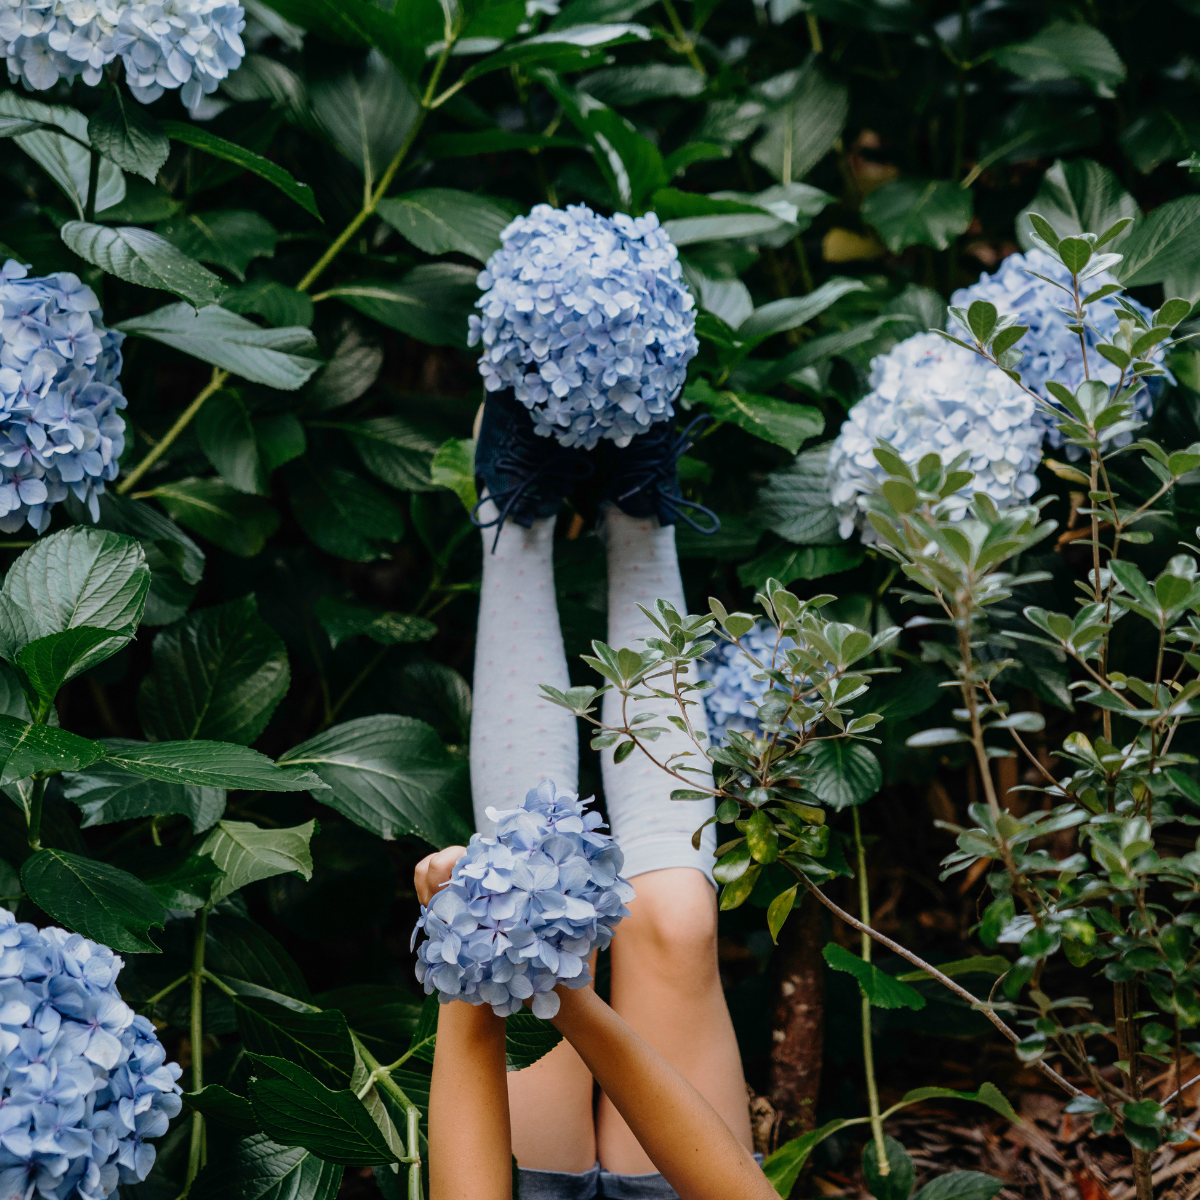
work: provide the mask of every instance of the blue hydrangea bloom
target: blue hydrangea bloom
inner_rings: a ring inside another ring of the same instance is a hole
[[[737,645],[721,640],[716,642],[698,663],[699,677],[714,685],[701,693],[708,721],[709,736],[713,742],[723,741],[728,730],[756,735],[762,732],[756,710],[772,684],[752,677],[762,672]],[[761,620],[739,640],[740,646],[765,666],[779,666],[785,651],[796,646],[790,637],[779,638],[778,630],[767,621]]]
[[[514,1014],[531,996],[534,1015],[547,1020],[560,1008],[554,986],[583,987],[590,979],[587,960],[594,949],[607,947],[618,922],[629,913],[623,903],[633,898],[633,888],[619,875],[625,859],[610,835],[599,832],[602,820],[572,793],[558,792],[550,780],[529,791],[520,807],[503,811],[487,808],[487,816],[496,823],[496,837],[472,836],[466,854],[454,865],[451,881],[423,909],[413,935],[413,944],[422,928],[428,937],[419,948],[416,973],[428,994],[438,991],[442,1003],[458,998],[474,1005],[488,1003],[499,1017]]]
[[[224,78],[239,66],[246,52],[240,35],[245,27],[245,10],[234,0],[118,0],[120,10],[113,45],[123,60],[131,93],[143,103],[150,103],[162,96],[164,89],[181,88],[180,97],[186,108],[196,109],[203,96],[212,94]]]
[[[857,525],[868,540],[873,533],[866,521],[863,499],[886,475],[872,453],[880,437],[892,444],[906,463],[915,466],[924,455],[937,452],[946,463],[966,451],[965,467],[975,472],[975,479],[950,501],[963,513],[973,493],[985,491],[1000,508],[1023,503],[1037,491],[1036,472],[1046,427],[1037,418],[1034,398],[982,357],[931,332],[912,336],[872,362],[870,380],[872,391],[852,408],[830,450],[831,501],[839,509],[841,537],[849,537]]]
[[[1025,384],[1049,401],[1046,381],[1059,382],[1073,392],[1085,380],[1083,351],[1078,336],[1066,327],[1074,321],[1060,310],[1071,301],[1069,295],[1036,275],[1070,286],[1070,272],[1056,258],[1036,247],[1024,255],[1015,254],[1005,258],[995,274],[982,274],[978,282],[953,294],[950,304],[966,308],[977,299],[991,302],[1001,314],[1013,314],[1028,330],[1016,347],[1025,354],[1018,368]],[[1118,330],[1120,315],[1115,294],[1087,305],[1090,328],[1085,333],[1089,376],[1113,386],[1119,381],[1120,369],[1095,352],[1099,341],[1110,341]],[[1143,418],[1147,418],[1165,385],[1163,377],[1155,377],[1142,386],[1134,398],[1135,411]],[[1064,441],[1056,423],[1040,412],[1037,419],[1046,425],[1049,444],[1058,449]],[[1085,281],[1086,294],[1118,281],[1105,271]],[[1148,318],[1151,311],[1128,297],[1126,301]],[[1133,434],[1118,435],[1113,445],[1129,444]],[[1159,345],[1149,359],[1161,364],[1164,352]]]
[[[694,300],[683,281],[677,250],[653,213],[635,219],[621,213],[606,219],[581,204],[561,210],[542,204],[515,220],[502,232],[502,248],[493,254],[477,281],[486,294],[476,303],[483,315],[470,317],[469,344],[483,346],[478,368],[488,391],[512,390],[532,414],[537,434],[556,437],[563,446],[592,449],[604,437],[623,447],[652,424],[673,417],[673,401],[684,383],[688,363],[697,352]]]
[[[17,922],[11,912],[0,911],[0,1198],[19,1200],[103,1200],[119,1185],[144,1181],[156,1158],[152,1140],[166,1133],[169,1120],[181,1111],[178,1064],[168,1062],[151,1021],[137,1015],[122,1001],[115,982],[124,962],[108,948],[67,930]]]
[[[27,268],[11,259],[0,270],[0,531],[15,532],[26,522],[40,533],[49,525],[51,506],[73,492],[97,520],[99,513],[97,497],[118,473],[118,459],[123,450],[125,423],[119,412],[127,403],[118,383],[124,334],[104,327],[96,294],[73,274],[59,273],[45,277],[27,278]]]
[[[0,0],[0,57],[5,58],[10,82],[15,85],[20,80],[30,90],[45,91],[64,79],[68,84],[80,76],[92,87],[101,81],[103,70],[116,57],[113,36],[118,18],[116,8],[121,0]]]

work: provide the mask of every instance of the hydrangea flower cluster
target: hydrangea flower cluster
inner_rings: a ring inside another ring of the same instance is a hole
[[[1024,383],[1048,401],[1047,380],[1059,382],[1073,392],[1085,380],[1083,354],[1078,336],[1067,328],[1073,321],[1061,310],[1069,301],[1068,295],[1038,274],[1070,287],[1071,273],[1056,258],[1037,247],[1025,254],[1009,255],[994,274],[983,273],[977,283],[953,293],[951,305],[967,307],[976,300],[989,301],[1003,314],[1013,314],[1028,330],[1016,347],[1025,354],[1018,368]],[[1100,356],[1095,349],[1099,341],[1111,341],[1118,329],[1120,312],[1115,295],[1099,299],[1086,307],[1091,327],[1085,332],[1089,376],[1113,386],[1120,380],[1120,369]],[[1139,416],[1147,418],[1165,383],[1161,376],[1145,382],[1133,399]],[[1062,436],[1055,422],[1040,412],[1037,420],[1046,427],[1048,441],[1055,448],[1062,446]],[[1118,281],[1105,271],[1087,280],[1086,287],[1089,292]],[[1149,318],[1150,311],[1127,296],[1125,301]],[[1160,363],[1165,351],[1159,345],[1149,357]],[[1119,435],[1113,445],[1128,444],[1133,434]]]
[[[49,525],[51,506],[72,491],[98,520],[98,496],[118,472],[118,459],[124,447],[125,423],[119,412],[127,403],[118,383],[124,334],[104,327],[96,294],[71,272],[27,279],[27,268],[11,259],[0,270],[0,530],[12,533],[26,522],[40,533]]]
[[[413,934],[413,945],[422,928],[428,937],[419,950],[416,972],[428,995],[438,990],[442,1003],[458,998],[474,1005],[488,1003],[499,1017],[516,1013],[531,996],[534,1015],[546,1020],[558,1012],[559,999],[553,988],[560,983],[572,988],[583,987],[590,979],[587,960],[594,948],[606,949],[618,922],[629,914],[623,903],[633,898],[633,888],[619,876],[625,859],[612,836],[598,832],[603,821],[572,793],[559,793],[551,780],[528,792],[521,807],[508,810],[487,809],[487,816],[496,823],[496,837],[472,836],[467,852],[454,866],[451,880],[423,909]]]
[[[157,1152],[149,1141],[166,1133],[169,1120],[181,1111],[178,1064],[167,1062],[153,1025],[123,1003],[115,983],[124,962],[109,949],[75,933],[53,927],[40,930],[0,910],[0,1197],[101,1200],[114,1192],[119,1183],[138,1183],[148,1176]]]
[[[756,710],[770,686],[767,682],[752,677],[761,671],[737,646],[720,639],[698,663],[698,676],[714,685],[701,693],[708,722],[709,737],[714,742],[724,741],[726,733],[731,730],[756,735],[761,731]],[[766,621],[761,620],[739,639],[740,645],[760,662],[768,665],[780,662],[783,652],[796,646],[790,637],[778,638],[778,630]]]
[[[965,468],[976,472],[974,480],[951,501],[964,511],[972,493],[985,491],[1000,508],[1025,502],[1038,488],[1035,475],[1046,427],[1036,419],[1036,403],[1028,393],[982,357],[931,332],[914,335],[873,361],[870,379],[872,391],[852,408],[830,450],[831,501],[840,511],[839,533],[846,539],[858,524],[869,538],[863,498],[872,491],[872,483],[887,476],[872,454],[880,437],[892,444],[906,463],[914,465],[927,453],[938,453],[946,463],[966,451]]]
[[[22,81],[28,89],[43,92],[62,80],[70,82],[81,75],[88,86],[100,83],[104,68],[120,56],[133,95],[145,104],[158,99],[165,89],[181,88],[181,100],[191,110],[243,61],[245,50],[240,35],[245,26],[244,9],[234,0],[0,0],[0,57],[6,58],[10,83]]]
[[[493,254],[477,281],[486,294],[476,303],[483,316],[470,316],[469,344],[483,344],[478,368],[489,392],[509,389],[531,413],[537,434],[556,437],[563,446],[591,449],[604,437],[623,447],[652,424],[673,417],[673,401],[684,383],[687,365],[698,349],[693,298],[683,282],[677,249],[653,213],[635,219],[621,213],[606,219],[582,204],[559,210],[541,203],[502,232],[502,248]]]

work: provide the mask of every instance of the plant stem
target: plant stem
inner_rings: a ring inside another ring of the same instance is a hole
[[[871,1003],[865,991],[861,989],[861,1003],[862,1042],[871,1126],[877,1157],[878,1171],[882,1177],[891,1173],[885,1145],[873,1056]],[[854,807],[852,812],[856,852],[860,915],[865,929],[861,934],[861,957],[866,964],[871,962],[871,936],[865,930],[870,921],[869,892],[865,853],[858,808]]]
[[[422,1195],[419,1122],[420,1112],[415,1106],[410,1104],[406,1111],[408,1157],[412,1160],[409,1169],[409,1183],[408,1192],[409,1200],[421,1200]]]
[[[142,1011],[153,1008],[157,1003],[173,992],[180,986],[192,978],[190,971],[179,977],[148,999],[140,1006]]]
[[[190,1021],[190,1040],[192,1060],[192,1091],[197,1092],[203,1088],[203,1025],[202,992],[205,975],[205,952],[208,910],[206,906],[197,913],[191,977],[192,987]],[[193,1112],[191,1138],[185,1188],[186,1195],[203,1164],[205,1127],[202,1113]]]
[[[687,34],[675,8],[672,0],[661,0],[676,35],[677,45],[673,48],[685,55],[690,63],[702,76],[706,76],[706,72],[702,62],[697,55],[694,42]]]
[[[89,223],[94,220],[96,204],[96,195],[98,188],[98,179],[101,159],[98,151],[93,148],[90,152],[90,158],[88,190],[85,202],[84,220]]]
[[[228,378],[230,372],[214,367],[210,381],[178,418],[167,433],[150,451],[146,456],[123,480],[116,490],[119,495],[127,494],[172,445],[196,415],[205,402],[209,398],[222,387]]]
[[[27,825],[27,835],[29,848],[35,852],[41,850],[40,834],[46,779],[43,775],[34,778],[31,794]]]
[[[385,645],[374,655],[345,689],[339,699],[331,707],[327,707],[327,715],[320,729],[326,728],[334,722],[342,708],[372,673],[391,649],[391,645]]]

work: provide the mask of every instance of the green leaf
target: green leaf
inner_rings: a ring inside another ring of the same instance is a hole
[[[819,742],[809,758],[810,770],[805,781],[821,800],[837,811],[864,803],[878,792],[883,783],[882,770],[874,753],[864,744],[841,738]]]
[[[223,210],[174,217],[159,224],[154,231],[195,260],[222,267],[241,281],[250,262],[259,257],[273,257],[278,236],[273,226],[257,212],[244,210]]]
[[[467,511],[471,512],[478,500],[474,472],[474,458],[475,444],[473,439],[449,439],[441,445],[432,460],[430,467],[430,477],[433,484],[453,490]]]
[[[824,157],[840,136],[849,112],[849,90],[843,83],[830,80],[819,67],[814,55],[800,70],[798,80],[787,100],[767,118],[765,131],[751,152],[751,157],[784,184],[801,179]]]
[[[269,501],[239,491],[221,480],[189,478],[157,487],[153,492],[172,518],[231,553],[246,557],[256,556],[279,525],[279,515]]]
[[[766,1158],[763,1164],[763,1172],[778,1194],[786,1199],[790,1194],[813,1149],[847,1123],[845,1119],[836,1119],[787,1142]]]
[[[434,622],[418,616],[387,611],[352,603],[327,594],[316,601],[315,612],[334,649],[343,641],[363,634],[381,645],[408,644],[427,641],[437,635],[438,627]]]
[[[765,441],[782,446],[794,455],[805,440],[819,435],[824,427],[824,416],[818,409],[775,397],[714,389],[701,378],[687,388],[686,397],[693,402],[702,404],[720,421],[728,422]]]
[[[253,429],[264,472],[269,476],[275,469],[303,455],[307,448],[307,437],[304,427],[293,413],[283,413],[272,416],[260,417],[253,422]]]
[[[889,1136],[884,1137],[884,1147],[888,1168],[887,1173],[881,1172],[876,1142],[872,1139],[865,1145],[862,1156],[863,1177],[868,1189],[875,1200],[909,1200],[915,1182],[915,1165],[901,1143]]]
[[[888,249],[897,254],[913,244],[929,245],[939,250],[945,250],[954,238],[965,231],[973,218],[973,193],[950,181],[932,181],[917,179],[901,179],[884,185],[868,195],[862,206],[862,219],[875,227]]]
[[[189,1200],[334,1200],[344,1175],[344,1168],[323,1161],[300,1147],[282,1147],[260,1133],[241,1139],[220,1153],[212,1155],[207,1166],[199,1172],[189,1192]]]
[[[441,445],[445,435],[426,426],[398,416],[385,416],[352,423],[331,423],[329,427],[338,429],[347,435],[363,463],[373,474],[394,488],[407,491],[430,491],[436,488],[430,477],[432,458]]]
[[[974,956],[945,963],[934,964],[939,972],[949,977],[967,974],[981,973],[996,976],[1006,974],[1013,964],[1009,960],[999,955],[991,956]],[[916,970],[896,977],[904,982],[915,982],[932,978],[925,970]]]
[[[319,780],[308,771],[279,767],[266,756],[244,746],[210,741],[191,740],[187,741],[147,743],[123,743],[107,751],[106,759],[137,774],[164,782],[253,791],[310,791],[321,788]]]
[[[208,399],[195,419],[195,430],[205,455],[227,484],[242,492],[261,495],[269,494],[266,471],[263,464],[253,423],[248,409],[238,393],[229,389],[222,389]]]
[[[32,900],[56,921],[121,953],[159,953],[159,948],[147,937],[150,927],[163,928],[167,912],[155,895],[136,877],[107,863],[102,863],[57,849],[42,849],[30,856],[21,867],[21,878],[26,892]]]
[[[1007,1099],[993,1083],[985,1082],[978,1091],[973,1093],[957,1091],[948,1088],[926,1087],[911,1090],[904,1095],[899,1103],[905,1105],[919,1103],[929,1099],[942,1098],[953,1098],[978,1103],[990,1108],[1014,1124],[1020,1124],[1021,1120]]]
[[[507,1067],[509,1071],[519,1071],[537,1062],[562,1041],[562,1034],[548,1021],[541,1020],[525,1009],[505,1019],[505,1034]]]
[[[1025,79],[1037,82],[1075,78],[1080,78],[1094,85],[1099,96],[1112,96],[1111,89],[1125,80],[1126,69],[1109,40],[1099,29],[1087,24],[1054,20],[1032,38],[1024,42],[998,48],[992,56],[999,66]]]
[[[736,332],[742,339],[763,338],[803,325],[827,309],[844,295],[867,290],[863,281],[835,276],[807,295],[787,298],[764,305],[743,321]]]
[[[172,304],[115,326],[124,333],[150,338],[251,381],[282,390],[295,390],[307,382],[321,364],[316,355],[316,341],[310,330],[301,326],[266,329],[218,305],[209,305],[195,311],[187,304]]]
[[[133,634],[142,616],[151,579],[143,550],[132,537],[75,526],[39,540],[36,545],[19,556],[8,571],[0,593],[0,657],[13,662],[22,648],[35,640],[81,626],[104,629],[123,636]],[[108,657],[103,642],[81,660],[79,671]]]
[[[1194,272],[1200,267],[1200,196],[1192,195],[1169,201],[1154,209],[1128,236],[1120,248],[1125,259],[1115,268],[1115,273],[1123,285],[1130,287],[1143,286]]]
[[[0,787],[44,771],[75,770],[89,765],[103,756],[104,748],[101,744],[46,724],[30,724],[10,716],[0,714]]]
[[[273,185],[312,215],[321,219],[311,187],[295,180],[289,172],[250,150],[219,137],[195,125],[174,121],[164,121],[161,125],[163,131],[171,140],[187,145],[252,172]]]
[[[88,121],[82,114],[71,108],[40,103],[9,89],[0,93],[0,116],[34,121],[64,130],[64,135],[45,128],[14,137],[14,143],[40,166],[68,198],[80,219],[85,215],[90,183],[91,156],[89,152]],[[99,213],[114,206],[124,198],[126,189],[124,176],[114,164],[102,160],[99,171],[95,211]]]
[[[348,1089],[330,1090],[305,1069],[282,1058],[254,1054],[252,1058],[257,1070],[249,1085],[250,1100],[255,1117],[265,1132],[281,1144],[302,1145],[325,1160],[348,1166],[370,1166],[395,1161],[384,1136],[353,1091]]]
[[[199,853],[208,855],[226,874],[214,891],[213,900],[218,900],[253,882],[285,873],[300,874],[306,881],[312,877],[312,860],[309,844],[315,830],[315,821],[311,820],[303,825],[287,828],[262,829],[250,822],[222,821],[212,830],[199,849]]]
[[[594,55],[599,66],[605,60],[601,50],[632,42],[648,40],[651,35],[649,29],[637,24],[610,23],[581,25],[555,29],[510,45],[472,65],[461,77],[466,83],[485,74],[517,64],[527,68],[539,63],[550,63],[567,55],[584,60]]]
[[[429,137],[425,143],[425,155],[433,161],[455,158],[504,153],[509,151],[560,148],[578,148],[580,144],[575,138],[524,133],[514,133],[497,129],[490,129],[469,133],[439,133]]]
[[[240,1134],[256,1133],[260,1129],[249,1100],[220,1085],[209,1085],[196,1092],[184,1092],[181,1098],[187,1106],[222,1125],[235,1130]]]
[[[438,848],[468,840],[470,832],[461,814],[465,805],[451,805],[451,796],[462,796],[467,785],[464,764],[451,758],[431,727],[420,720],[383,713],[339,724],[284,753],[280,764],[311,769],[332,789],[318,797],[365,829],[389,840],[405,835],[416,835]]]
[[[838,537],[839,513],[830,501],[829,456],[826,446],[817,446],[801,453],[786,467],[769,475],[766,483],[759,491],[754,516],[757,523],[795,544],[833,543]]]
[[[1057,160],[1046,172],[1035,197],[1018,216],[1016,225],[1018,242],[1026,252],[1034,246],[1029,214],[1036,213],[1047,219],[1060,237],[1088,232],[1103,233],[1119,220],[1126,218],[1141,219],[1141,212],[1136,200],[1122,188],[1115,174],[1107,168],[1090,159]],[[1117,248],[1130,235],[1126,232],[1113,240],[1112,247]]]
[[[49,635],[26,644],[17,655],[16,665],[39,700],[38,719],[44,718],[63,684],[89,667],[117,652],[133,639],[130,635],[88,626],[76,626],[62,632]],[[101,654],[98,647],[105,647]]]
[[[992,1200],[1005,1186],[1005,1180],[981,1172],[964,1170],[955,1170],[934,1178],[915,1193],[912,1200]]]
[[[159,235],[135,226],[113,227],[73,220],[61,226],[60,235],[69,249],[95,266],[130,283],[174,293],[198,308],[215,302],[226,289],[226,285],[216,276]]]
[[[705,89],[706,77],[693,67],[660,63],[647,63],[638,65],[609,67],[593,72],[577,81],[580,89],[608,106],[626,107],[665,97],[692,97],[700,95]],[[572,2],[568,10],[573,10],[578,6]]]
[[[135,104],[119,85],[113,85],[107,99],[88,121],[88,138],[94,148],[121,169],[140,175],[153,184],[169,155],[169,141],[159,125],[140,104]]]
[[[171,865],[161,864],[154,873],[146,876],[143,881],[168,909],[194,911],[210,904],[214,888],[224,874],[209,856],[192,854]]]
[[[346,1087],[354,1074],[356,1058],[345,1016],[337,1011],[297,1011],[266,999],[240,996],[235,1002],[239,1028],[247,1049],[254,1054],[285,1058],[302,1066],[327,1087]]]
[[[431,188],[413,191],[382,200],[377,207],[377,214],[411,243],[428,254],[435,255],[458,251],[483,263],[501,246],[500,234],[514,219],[510,209],[490,198],[448,188]]]
[[[837,944],[831,943],[824,948],[823,955],[830,968],[850,974],[857,980],[863,993],[873,1006],[886,1009],[907,1008],[920,1011],[926,1004],[925,997],[914,988],[901,982]]]
[[[311,996],[300,968],[278,941],[253,921],[235,914],[226,909],[209,915],[206,946],[206,966],[241,995],[260,995],[269,991],[273,997],[293,998],[307,1005]]]
[[[769,904],[767,912],[768,927],[774,942],[777,942],[779,933],[783,926],[794,905],[799,884],[795,884],[790,888],[777,894]]]
[[[202,739],[249,745],[258,738],[289,687],[290,675],[286,648],[281,638],[260,618],[254,596],[248,596],[190,614],[182,621],[158,634],[153,644],[153,667],[143,680],[138,695],[138,714],[146,736],[155,741]]]
[[[318,468],[307,457],[292,466],[288,471],[289,499],[297,522],[312,541],[328,554],[358,562],[368,562],[380,557],[382,543],[394,543],[403,539],[405,527],[403,515],[392,499],[361,477],[339,467]]]
[[[314,306],[310,296],[271,279],[261,277],[225,292],[220,301],[221,307],[238,314],[253,313],[261,316],[272,326],[279,328],[295,326],[311,327],[314,319]]]
[[[466,347],[467,321],[480,294],[476,282],[477,270],[455,263],[432,263],[416,267],[400,281],[364,280],[331,288],[323,295],[338,298],[373,320],[430,344]]]
[[[813,579],[851,569],[862,562],[864,553],[861,547],[850,541],[828,546],[795,546],[782,542],[756,558],[739,566],[737,572],[739,581],[746,586],[760,589],[773,577],[785,586],[797,579]]]

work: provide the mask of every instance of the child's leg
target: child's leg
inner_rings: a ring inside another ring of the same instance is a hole
[[[635,1134],[651,1160],[682,1200],[775,1200],[776,1194],[745,1145],[745,1139],[735,1135],[706,1099],[665,1059],[632,1031],[628,1025],[588,989],[573,991],[559,987],[561,1006],[552,1023],[575,1045],[609,1099]],[[627,933],[626,921],[614,942],[616,946]]]
[[[715,835],[712,825],[706,830],[699,853],[691,847],[692,832],[714,811],[711,802],[673,802],[668,798],[675,787],[685,787],[637,752],[619,765],[608,750],[601,761],[610,823],[626,858],[625,872],[638,893],[612,947],[612,1007],[653,1047],[691,1082],[747,1148],[752,1145],[744,1081],[736,1041],[720,985],[716,953],[716,897],[710,877]],[[671,601],[681,613],[686,612],[672,526],[660,526],[656,518],[632,518],[611,506],[605,520],[609,586],[609,641],[614,648],[631,647],[654,630],[636,605],[651,607],[658,597]],[[611,1102],[602,1097],[597,1119],[598,1152],[604,1169],[621,1175],[653,1172],[653,1164]],[[651,745],[657,758],[692,746],[685,735],[673,729]],[[620,696],[608,692],[603,703],[606,724],[619,720]],[[664,701],[630,705],[633,710],[668,711]],[[704,729],[703,708],[698,704],[688,711],[694,726]],[[685,762],[697,766],[707,765],[698,754]]]
[[[440,1006],[429,1105],[428,1138],[430,1200],[511,1200],[512,1184],[508,1095],[505,1080],[505,1023],[486,1005],[473,1007],[461,1001]]]
[[[529,789],[548,777],[563,791],[578,788],[578,747],[575,717],[541,698],[539,684],[546,683],[563,691],[569,684],[554,589],[552,547],[555,519],[537,520],[529,531],[511,522],[504,525],[493,555],[494,529],[484,529],[484,558],[475,661],[470,750],[471,779],[476,827],[481,832],[493,832],[485,808],[513,808]],[[513,1122],[513,1151],[521,1167],[558,1172],[584,1172],[595,1166],[595,1146],[591,1074],[565,1041],[532,1067],[508,1075]],[[485,521],[496,516],[489,503],[480,514]]]

